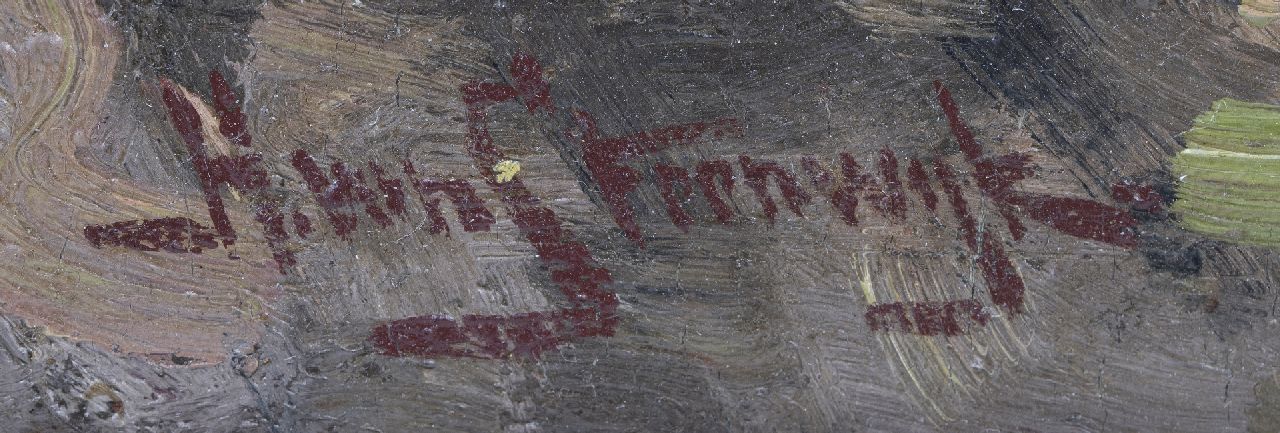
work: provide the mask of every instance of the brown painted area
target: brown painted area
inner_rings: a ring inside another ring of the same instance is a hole
[[[176,217],[147,220],[124,221],[106,225],[97,225],[85,227],[84,236],[94,247],[100,248],[105,246],[122,247],[143,251],[163,251],[177,253],[199,253],[207,249],[216,248],[220,245],[215,240],[216,233],[207,227],[187,218]]]

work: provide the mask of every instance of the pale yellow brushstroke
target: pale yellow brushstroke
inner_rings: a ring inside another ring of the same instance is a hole
[[[865,256],[869,253],[863,252],[864,261],[858,261],[858,252],[852,255],[853,266],[856,273],[860,276],[859,283],[864,298],[868,305],[873,305],[879,303],[873,289],[869,267],[865,262]]]
[[[231,155],[233,146],[221,133],[219,127],[219,120],[214,111],[203,99],[178,83],[172,83],[172,87],[178,90],[181,96],[194,107],[201,121],[201,130],[207,150],[210,156]]]
[[[908,355],[904,351],[903,346],[908,344],[900,341],[895,334],[883,333],[876,336],[882,347],[888,346],[893,349],[893,354],[885,351],[886,361],[893,365],[899,365],[908,378],[910,385],[917,390],[913,393],[909,393],[910,398],[918,405],[927,407],[944,422],[952,420],[932,397],[931,393],[926,390],[922,381],[907,360]],[[860,287],[869,306],[877,303],[873,285],[868,253],[863,252],[863,260],[859,261],[856,253],[852,256],[855,273],[859,274]],[[891,291],[890,295],[895,298],[895,302],[902,302],[901,296],[895,291]]]
[[[903,351],[902,346],[909,344],[904,342],[900,344],[899,340],[896,336],[890,335],[888,339],[897,356],[897,364],[903,367],[913,385],[916,389],[918,393],[913,394],[913,399],[917,396],[926,400],[936,417],[929,417],[936,422],[940,421],[947,422],[954,419],[943,410],[934,399],[931,392],[925,389],[923,382],[917,375],[911,362],[907,362],[907,356]]]
[[[978,395],[986,379],[972,364],[973,358],[986,359],[983,369],[1000,368],[1021,360],[1015,353],[1025,357],[1027,344],[1020,334],[1007,317],[1002,315],[991,319],[987,326],[970,328],[965,335],[952,337],[919,335],[891,332],[879,333],[876,337],[885,353],[886,360],[898,373],[909,390],[908,395],[924,412],[932,424],[944,424],[960,418],[957,411]],[[969,293],[961,293],[940,281],[936,272],[922,272],[927,277],[912,278],[904,259],[887,256],[875,263],[871,253],[863,252],[851,254],[851,267],[856,274],[850,281],[850,288],[861,295],[868,305],[887,302],[943,301],[967,297]],[[1002,361],[992,365],[987,356],[993,348],[1003,354]]]
[[[947,377],[951,383],[959,384],[958,379],[951,370],[942,349],[937,344],[938,340],[934,338],[921,339],[925,346],[933,356],[935,363],[933,368],[941,370],[943,376]],[[901,281],[900,284],[894,284],[889,287],[901,287],[910,290],[913,285],[906,284],[907,276],[901,260],[895,260],[894,264],[898,277]],[[908,292],[908,299],[913,302],[922,302],[928,299],[935,301],[945,299],[947,295],[943,293],[932,293],[931,296],[923,296],[927,290],[925,287],[920,287],[921,295],[919,299],[912,297]]]
[[[517,173],[521,170],[521,166],[519,162],[514,160],[504,160],[497,163],[493,168],[495,172],[495,180],[499,183],[507,183],[514,179]]]

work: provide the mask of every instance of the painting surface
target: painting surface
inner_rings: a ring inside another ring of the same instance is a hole
[[[773,3],[679,2],[17,0],[0,3],[0,416],[7,431],[251,431],[697,432],[1280,431],[1280,50],[1280,4],[1269,0],[1075,1],[834,0]]]

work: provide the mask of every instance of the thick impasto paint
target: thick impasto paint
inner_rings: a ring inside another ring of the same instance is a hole
[[[1266,246],[1280,246],[1280,106],[1224,99],[1214,102],[1212,109],[1196,117],[1194,126],[1184,134],[1188,148],[1180,152],[1173,162],[1173,173],[1178,176],[1177,197],[1172,210],[1179,215],[1181,224],[1188,229],[1225,241]]]

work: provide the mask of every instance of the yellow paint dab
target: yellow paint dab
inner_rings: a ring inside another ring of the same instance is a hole
[[[514,179],[515,175],[520,171],[521,167],[519,161],[509,160],[503,160],[496,164],[493,169],[496,172],[495,179],[498,183],[504,183],[509,182]]]

